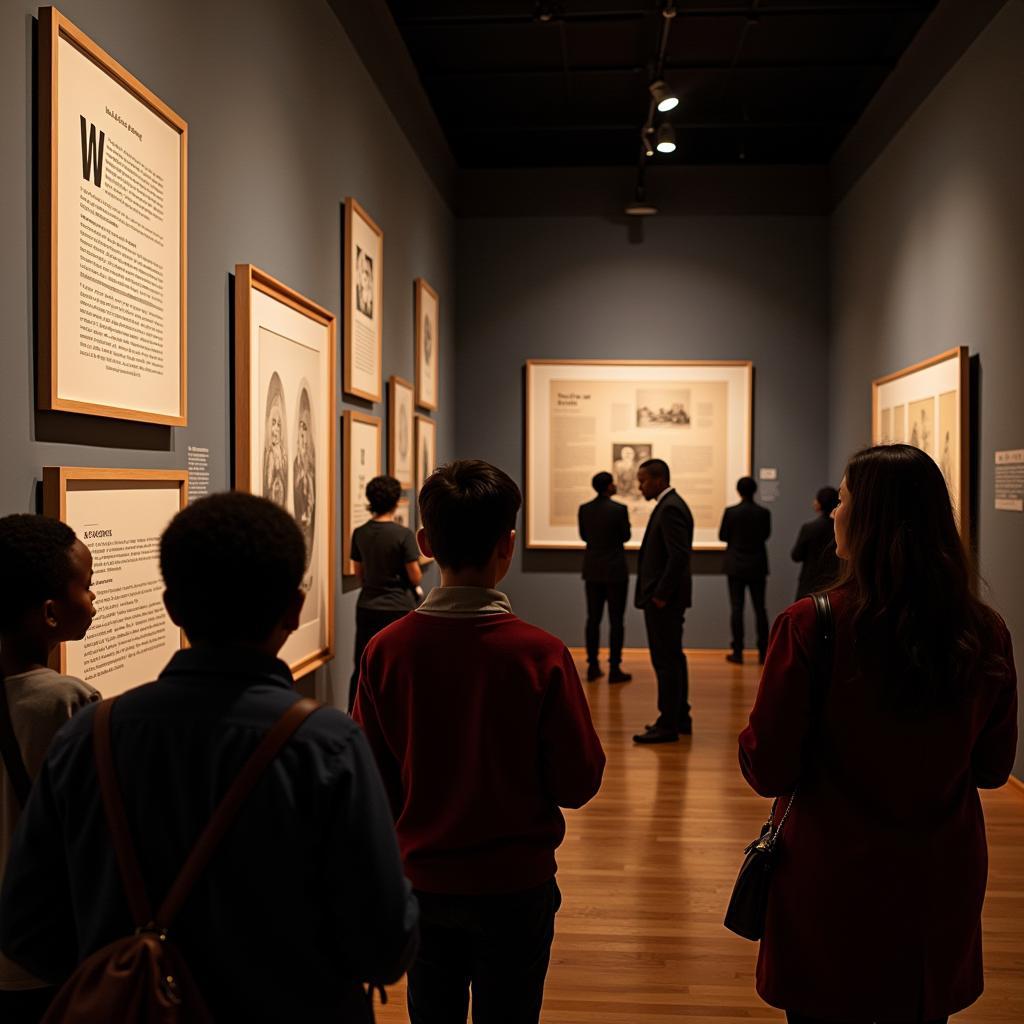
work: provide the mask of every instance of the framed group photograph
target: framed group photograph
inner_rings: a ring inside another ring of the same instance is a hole
[[[381,457],[381,420],[377,417],[346,409],[343,419],[343,520],[342,524],[343,542],[343,574],[347,576],[355,573],[351,558],[351,541],[354,530],[372,519],[366,497],[366,487],[370,480],[382,474]]]
[[[187,422],[187,370],[186,315],[187,123],[105,51],[53,7],[40,9],[39,35],[38,170],[38,402],[39,408],[181,427]]]
[[[437,410],[439,402],[439,301],[437,292],[421,277],[415,280],[416,352],[416,405],[429,410]]]
[[[960,346],[875,380],[872,384],[872,444],[906,443],[925,451],[939,466],[945,478],[963,537],[969,536],[970,457],[969,356],[967,346]]]
[[[66,522],[91,552],[96,615],[84,639],[60,644],[53,668],[86,681],[108,698],[155,679],[184,643],[182,631],[171,622],[163,603],[164,586],[159,563],[159,539],[173,517],[187,505],[188,475],[185,470],[167,470],[48,467],[43,470],[43,514]]]
[[[345,393],[374,402],[381,401],[382,395],[383,238],[383,232],[354,198],[348,196],[345,201],[344,304],[344,348],[343,389]]]
[[[718,535],[723,509],[736,501],[735,481],[751,473],[753,367],[750,361],[598,360],[529,360],[526,365],[526,547],[531,548],[572,549],[585,547],[578,534],[578,506],[594,497],[590,479],[600,470],[612,473],[618,491],[614,498],[627,507],[633,534],[627,548],[639,549],[652,507],[640,494],[637,470],[647,458],[661,458],[669,465],[672,485],[685,498],[694,516],[694,549],[722,550]]]
[[[436,467],[436,425],[430,418],[417,414],[415,418],[415,445],[416,449],[415,490],[417,496],[424,483]]]
[[[329,661],[334,653],[335,536],[336,382],[336,322],[335,315],[249,263],[235,267],[235,438],[234,471],[235,488],[265,497],[292,513],[302,532],[306,547],[306,570],[302,585],[307,595],[298,630],[290,636],[280,654],[297,679]]]
[[[388,408],[388,473],[397,479],[404,490],[413,488],[415,479],[414,412],[414,389],[412,384],[400,377],[392,375],[389,379]]]

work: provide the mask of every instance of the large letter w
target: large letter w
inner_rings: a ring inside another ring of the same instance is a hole
[[[87,123],[84,116],[80,116],[83,176],[86,181],[90,179],[90,168],[92,168],[96,187],[101,187],[103,158],[105,142],[105,133],[100,130],[98,151],[96,143],[96,127],[90,123],[87,137]]]

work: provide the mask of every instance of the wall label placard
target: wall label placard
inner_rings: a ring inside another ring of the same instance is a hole
[[[1024,512],[1024,449],[995,451],[995,509],[1002,511]]]
[[[209,464],[210,453],[207,447],[189,445],[187,449],[187,466],[189,474],[189,490],[188,499],[190,504],[199,499],[208,496],[210,479]]]

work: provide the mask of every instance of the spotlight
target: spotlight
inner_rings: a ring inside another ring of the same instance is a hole
[[[664,123],[659,128],[657,134],[657,142],[656,147],[658,152],[663,153],[673,153],[676,149],[676,140],[674,130],[670,124]]]
[[[635,191],[635,200],[627,204],[624,209],[625,214],[631,216],[651,216],[655,215],[659,212],[655,206],[646,201],[645,194],[645,190],[642,185],[638,185]]]
[[[649,85],[649,90],[656,103],[658,111],[663,113],[673,109],[678,105],[679,100],[672,90],[664,80],[658,80]]]
[[[653,156],[655,151],[653,140],[653,128],[649,125],[645,125],[641,132],[641,138],[645,156],[649,158]]]

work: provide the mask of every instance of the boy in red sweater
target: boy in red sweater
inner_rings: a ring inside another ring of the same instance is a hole
[[[421,905],[421,946],[408,978],[408,1007],[411,1024],[445,1024],[466,1021],[471,986],[474,1024],[538,1022],[559,896],[554,852],[566,830],[560,807],[580,807],[599,791],[605,760],[571,656],[561,641],[513,615],[507,596],[495,589],[512,562],[521,496],[517,484],[501,470],[482,461],[458,461],[434,471],[419,493],[421,549],[438,561],[442,581],[419,608],[377,634],[364,653],[354,717],[363,725],[389,794],[405,868]]]

